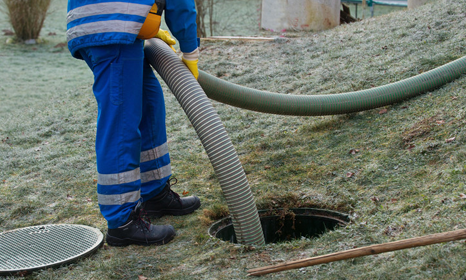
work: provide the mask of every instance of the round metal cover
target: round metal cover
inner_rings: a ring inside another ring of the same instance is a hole
[[[103,234],[97,229],[88,226],[69,224],[53,224],[47,225],[34,226],[7,231],[0,234],[0,275],[10,275],[19,272],[25,272],[68,263],[82,257],[84,257],[94,252],[99,246],[103,244]]]

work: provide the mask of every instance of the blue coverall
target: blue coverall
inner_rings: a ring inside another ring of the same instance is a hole
[[[69,49],[74,58],[84,59],[94,74],[93,90],[98,106],[96,148],[98,180],[97,189],[99,206],[102,214],[108,222],[108,228],[118,228],[128,219],[130,213],[140,200],[146,201],[161,192],[171,174],[170,159],[168,151],[165,121],[165,108],[162,89],[151,68],[144,56],[143,47],[144,42],[136,37],[149,11],[155,0],[68,0],[67,37]],[[189,53],[198,48],[195,5],[193,0],[166,0],[165,21],[172,34],[177,38],[182,52]]]

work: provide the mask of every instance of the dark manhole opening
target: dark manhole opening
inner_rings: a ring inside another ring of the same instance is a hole
[[[339,227],[344,226],[349,222],[349,216],[335,211],[310,208],[299,208],[295,209],[258,210],[266,244],[276,243],[304,238],[312,238],[317,237],[328,231],[333,230]],[[236,237],[230,216],[214,223],[209,229],[209,235],[232,243],[237,243]]]

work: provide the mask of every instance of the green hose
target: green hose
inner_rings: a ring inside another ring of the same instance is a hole
[[[466,57],[457,60],[423,74],[388,85],[361,91],[329,95],[315,95],[307,96],[287,95],[261,91],[239,86],[222,80],[200,71],[198,83],[174,53],[161,41],[153,39],[148,41],[145,47],[145,54],[151,64],[159,73],[173,92],[187,114],[204,146],[218,177],[232,216],[233,223],[238,241],[244,244],[261,245],[265,244],[259,219],[252,194],[240,162],[225,130],[219,118],[205,96],[220,102],[242,108],[260,112],[284,115],[309,116],[339,114],[362,111],[395,103],[441,86],[457,78],[466,72]]]
[[[220,79],[201,71],[198,81],[207,96],[211,99],[240,108],[271,114],[302,116],[316,116],[342,114],[367,110],[392,104],[415,96],[439,87],[456,79],[466,72],[466,56],[435,69],[401,81],[379,87],[353,92],[324,95],[296,95],[280,94],[257,90],[237,85]]]

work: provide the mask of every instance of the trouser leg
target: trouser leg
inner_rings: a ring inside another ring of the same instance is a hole
[[[140,200],[141,196],[140,164],[141,146],[141,135],[139,129],[142,112],[143,56],[143,44],[141,40],[137,40],[133,45],[114,45],[84,48],[81,53],[94,74],[94,84],[93,89],[98,105],[98,112],[96,142],[96,148],[98,179],[98,184],[97,188],[99,205],[102,214],[108,222],[108,228],[114,228],[119,227],[127,220],[132,210]]]
[[[141,155],[141,194],[144,202],[161,192],[165,186],[167,181],[171,175],[170,159],[168,149],[165,120],[166,114],[163,94],[161,86],[148,62],[144,59],[143,74],[143,110],[141,122],[139,126],[142,140]]]

